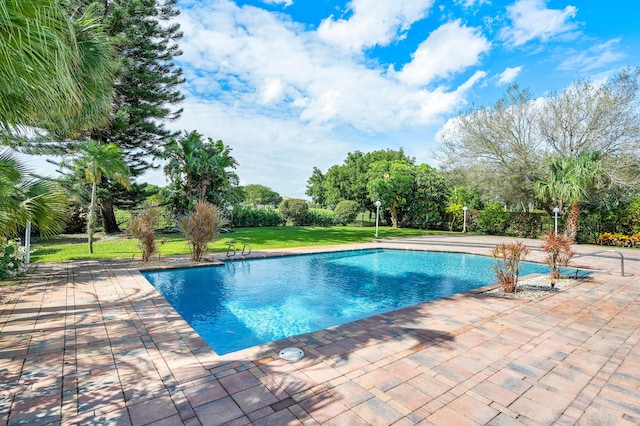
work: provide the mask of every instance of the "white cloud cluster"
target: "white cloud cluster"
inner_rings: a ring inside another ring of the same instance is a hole
[[[290,6],[293,4],[293,0],[261,0],[266,4],[281,4],[285,6],[285,7]]]
[[[546,6],[546,0],[518,0],[512,5],[507,7],[507,15],[513,25],[502,29],[501,35],[504,40],[511,45],[517,47],[535,39],[546,41],[556,36],[573,32],[577,30],[577,25],[569,20],[576,16],[577,10],[575,6],[566,6],[563,10],[555,9],[548,9]]]
[[[482,29],[454,16],[454,6],[448,5],[439,11],[433,7],[435,0],[350,0],[342,16],[330,16],[318,19],[317,26],[295,22],[290,16],[247,5],[241,7],[232,0],[181,0],[182,13],[178,18],[184,37],[179,45],[185,54],[178,58],[187,78],[183,118],[170,126],[179,130],[196,130],[229,144],[240,164],[238,171],[242,184],[260,183],[271,187],[283,195],[304,197],[305,182],[315,165],[323,169],[341,162],[349,151],[404,147],[409,155],[425,155],[417,161],[434,161],[427,153],[433,148],[435,131],[464,105],[472,88],[488,87],[487,59],[500,44],[492,44]],[[545,0],[516,0],[506,11],[507,21],[499,18],[506,10],[496,6],[494,16],[479,17],[475,22],[481,22],[510,47],[519,46],[532,41],[548,41],[561,35],[574,34],[578,26],[570,21],[577,13],[572,5],[561,10],[547,9]],[[616,61],[616,39],[600,46],[563,56],[562,67],[596,67]],[[530,63],[523,60],[521,66],[503,68],[503,72],[490,76],[491,87],[512,83]],[[374,50],[392,49],[395,44],[406,49],[402,60],[379,60],[370,56]],[[454,5],[467,15],[469,7],[484,11],[489,0],[455,0]],[[290,6],[293,0],[261,0],[265,3]],[[509,28],[492,28],[508,22]],[[441,13],[432,19],[429,13]],[[419,23],[421,31],[412,31]]]
[[[347,5],[352,14],[348,19],[330,17],[322,21],[317,31],[320,38],[324,41],[349,51],[358,53],[363,49],[378,45],[385,46],[408,30],[413,23],[424,18],[435,0],[353,0]]]
[[[608,66],[617,62],[624,58],[625,54],[616,50],[620,42],[619,38],[597,44],[585,50],[577,51],[572,51],[560,64],[558,69],[566,71],[580,70],[581,73],[587,73]]]
[[[507,67],[498,77],[498,84],[500,85],[509,84],[515,81],[515,80],[522,70],[524,66],[520,66],[516,67]]]
[[[189,83],[187,90],[199,96],[209,96],[231,105],[239,103],[266,110],[277,108],[279,117],[283,115],[308,123],[353,127],[366,132],[381,131],[408,125],[417,126],[433,122],[439,114],[448,112],[464,100],[464,90],[415,89],[439,78],[446,78],[478,63],[480,54],[488,50],[490,44],[476,29],[465,27],[459,21],[443,24],[418,48],[413,60],[399,73],[369,66],[326,43],[320,34],[261,9],[247,6],[240,8],[233,2],[218,0],[208,7],[191,8],[181,15],[180,22],[185,35],[181,44],[184,54],[181,61],[185,66]],[[399,9],[387,8],[391,21],[401,9],[406,12],[404,16],[421,16],[417,6],[409,7],[410,1]],[[446,99],[444,105],[431,105],[434,98]],[[406,21],[396,23],[395,28],[402,28]]]
[[[470,66],[478,64],[481,55],[489,50],[491,45],[485,37],[476,29],[463,26],[460,19],[456,21],[444,24],[430,34],[426,40],[422,42],[412,57],[412,61],[404,66],[398,76],[401,81],[414,86],[421,86],[429,83],[438,78],[446,78],[453,74],[461,71]]]

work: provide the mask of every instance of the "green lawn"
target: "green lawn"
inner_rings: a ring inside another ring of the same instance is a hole
[[[339,227],[281,227],[237,228],[230,234],[221,234],[210,247],[212,252],[226,252],[230,240],[235,241],[237,248],[241,251],[243,243],[249,243],[254,250],[366,242],[374,240],[375,228],[337,226]],[[31,260],[35,262],[56,262],[61,261],[112,258],[125,258],[140,257],[141,252],[135,239],[124,236],[100,238],[94,244],[94,254],[89,254],[85,236],[62,236],[33,242]],[[189,254],[189,249],[182,234],[172,233],[170,234],[158,234],[159,250],[162,256]],[[379,238],[441,234],[445,232],[411,229],[394,229],[387,227],[379,227]]]

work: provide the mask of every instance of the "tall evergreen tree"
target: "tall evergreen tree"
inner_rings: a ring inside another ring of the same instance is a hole
[[[183,110],[174,107],[184,99],[178,88],[184,81],[181,70],[172,60],[181,54],[178,43],[182,36],[177,23],[170,21],[180,13],[174,0],[106,0],[105,18],[109,33],[116,41],[120,63],[116,76],[114,110],[110,123],[106,126],[92,131],[91,138],[106,143],[114,143],[125,152],[125,160],[134,179],[155,165],[151,161],[162,154],[162,146],[178,133],[165,129],[164,122],[178,118]],[[109,189],[101,198],[101,210],[105,232],[110,233],[119,231],[113,210],[114,205],[121,205],[129,199],[135,198],[135,194],[125,194],[125,188],[115,182],[103,179],[102,185]]]

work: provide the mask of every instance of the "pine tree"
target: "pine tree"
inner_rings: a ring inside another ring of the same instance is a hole
[[[113,115],[109,125],[93,131],[90,138],[107,143],[114,143],[125,152],[125,160],[134,179],[153,166],[153,158],[160,156],[163,144],[177,134],[165,128],[164,122],[177,119],[183,110],[171,108],[184,99],[178,88],[184,81],[181,70],[172,60],[181,54],[178,43],[182,36],[177,23],[170,21],[180,13],[174,0],[105,0],[105,19],[109,34],[115,39],[120,62],[116,77]],[[101,199],[101,210],[105,233],[119,232],[112,206],[126,204],[127,200],[135,199],[137,194],[125,193],[125,188],[118,184],[103,179],[102,186],[106,188]]]

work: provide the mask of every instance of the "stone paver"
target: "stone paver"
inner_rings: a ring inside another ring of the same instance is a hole
[[[574,262],[605,271],[594,273],[594,278],[532,302],[483,296],[477,292],[470,292],[218,357],[128,261],[89,261],[39,265],[22,283],[0,288],[0,425],[101,424],[124,425],[237,425],[256,424],[399,425],[420,423],[425,425],[640,424],[640,252],[624,249],[626,276],[619,276],[619,258],[583,257]],[[254,252],[253,257],[335,250],[383,247],[489,254],[492,247],[505,238],[449,235],[402,239],[339,247]],[[289,346],[303,347],[306,357],[293,365],[278,358],[279,349]],[[525,240],[533,250],[530,259],[541,261],[540,241]],[[594,252],[600,248],[578,246],[578,253]]]

